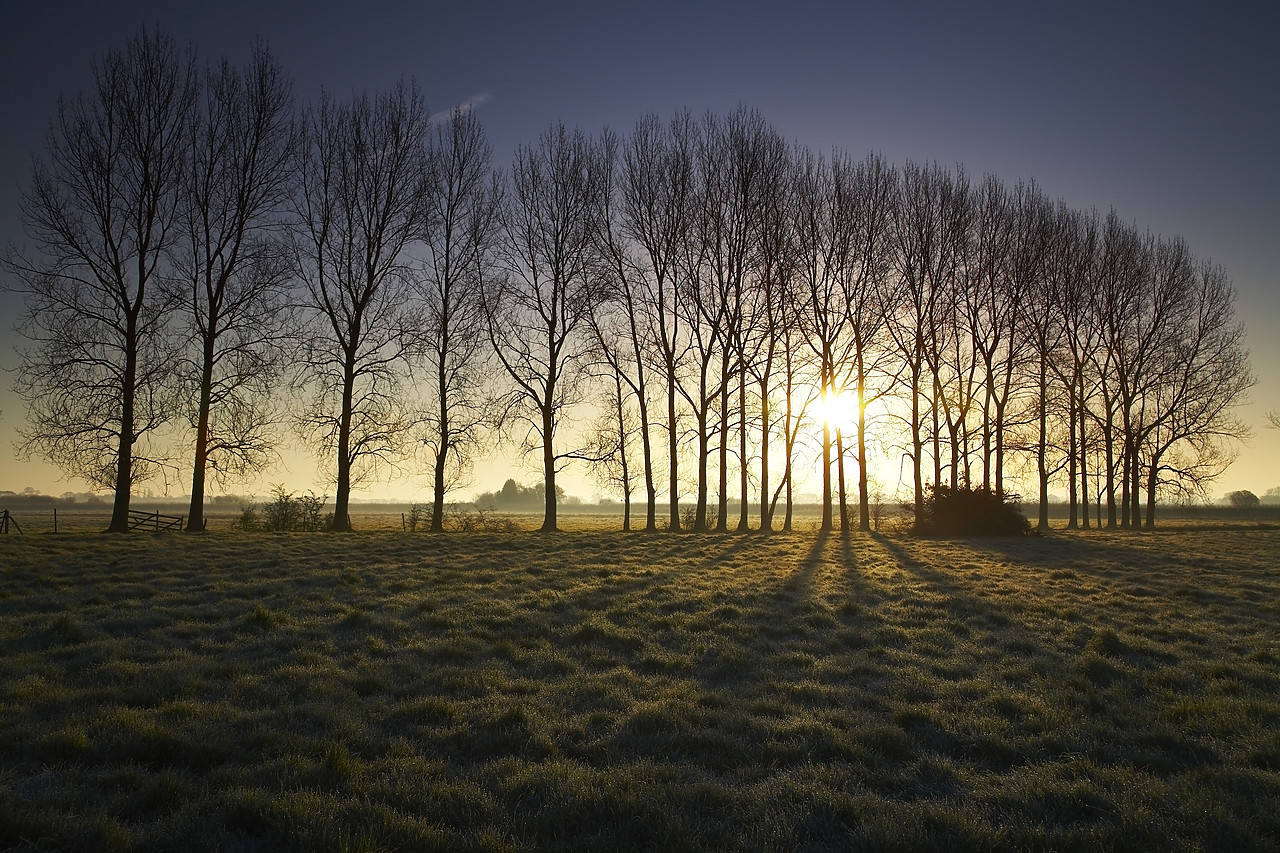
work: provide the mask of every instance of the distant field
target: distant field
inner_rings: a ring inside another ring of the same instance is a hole
[[[97,505],[77,504],[55,510],[48,506],[0,506],[9,509],[26,533],[74,532],[83,533],[105,531],[110,519],[111,507],[106,503]],[[1157,526],[1173,529],[1207,525],[1280,526],[1280,506],[1267,505],[1247,510],[1218,506],[1162,506],[1157,513]],[[408,527],[409,504],[352,504],[351,514],[354,526],[358,532],[403,531]],[[621,528],[623,514],[621,505],[604,506],[585,505],[560,508],[560,527],[570,530],[616,530]],[[205,509],[207,528],[210,532],[236,531],[240,509],[214,505]],[[821,507],[815,504],[799,504],[794,511],[794,527],[802,531],[816,529]],[[167,515],[186,516],[187,504],[135,501],[132,507],[143,512],[159,512]],[[512,519],[518,527],[534,531],[542,524],[542,513],[494,513],[499,517]],[[902,511],[895,505],[884,505],[880,527],[887,532],[895,528]],[[1050,518],[1052,527],[1062,528],[1066,526],[1067,506],[1050,504]],[[634,506],[632,516],[633,527],[643,528],[644,507]],[[658,525],[666,527],[665,507],[659,507]],[[730,511],[730,526],[736,526],[737,506]],[[758,525],[758,510],[753,510],[750,521],[753,527]],[[1034,520],[1035,506],[1024,506],[1024,511]],[[781,527],[783,516],[779,513],[774,527]],[[464,508],[463,514],[474,512]]]
[[[1178,522],[1152,533],[1087,531],[1018,541],[928,542],[895,535],[652,536],[608,531],[616,517],[565,519],[570,532],[405,536],[393,511],[354,535],[213,533],[0,537],[0,848],[244,850],[919,849],[1193,850],[1280,849],[1280,528],[1256,522]]]

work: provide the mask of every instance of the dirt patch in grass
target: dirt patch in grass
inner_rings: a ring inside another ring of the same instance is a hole
[[[385,531],[345,536],[257,534],[12,536],[0,545],[0,845],[63,849],[847,849],[852,848],[1259,849],[1280,841],[1280,579],[1280,531],[1204,527],[1151,533],[1085,532],[1014,541],[945,542],[876,535],[626,535],[587,528],[556,534],[409,536]]]

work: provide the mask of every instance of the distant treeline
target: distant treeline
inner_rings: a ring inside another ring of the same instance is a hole
[[[59,496],[43,494],[29,488],[19,492],[0,490],[0,508],[38,508],[76,506],[100,507],[107,504],[102,496],[90,492],[78,493],[66,492]]]
[[[526,510],[543,508],[545,504],[545,485],[540,482],[529,487],[519,483],[513,479],[508,479],[500,490],[492,492],[483,492],[476,495],[473,502],[478,508],[508,510]],[[566,496],[563,488],[557,485],[555,495],[557,504],[581,504],[580,500]]]

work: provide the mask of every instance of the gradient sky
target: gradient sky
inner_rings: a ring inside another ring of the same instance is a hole
[[[1111,208],[1143,229],[1186,238],[1194,252],[1223,264],[1239,290],[1238,313],[1246,321],[1257,384],[1243,413],[1256,434],[1212,492],[1280,487],[1280,431],[1265,428],[1264,412],[1280,403],[1280,195],[1280,61],[1274,45],[1280,13],[1273,3],[741,3],[257,2],[57,2],[24,4],[5,13],[0,44],[0,246],[25,240],[16,212],[16,196],[29,180],[31,155],[40,151],[59,95],[90,87],[90,57],[126,42],[141,26],[160,27],[212,59],[222,54],[241,62],[254,35],[264,36],[292,76],[300,99],[384,88],[403,76],[417,79],[433,111],[473,101],[504,168],[517,144],[531,141],[555,119],[593,133],[606,124],[625,134],[644,113],[726,111],[741,103],[757,108],[784,136],[819,150],[840,146],[858,155],[875,149],[897,164],[909,159],[964,165],[975,178],[992,171],[1009,183],[1028,177],[1073,207]],[[0,397],[0,489],[34,488],[55,494],[85,488],[41,464],[16,462],[11,447],[23,413],[6,377]],[[20,302],[10,293],[0,295],[0,365],[14,365],[11,330]],[[303,488],[321,481],[313,463],[293,462],[291,474],[267,475]],[[427,487],[424,476],[394,489],[408,497]],[[479,477],[476,489],[497,488],[506,471]]]

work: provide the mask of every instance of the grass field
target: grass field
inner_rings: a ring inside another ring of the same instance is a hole
[[[246,534],[25,535],[0,538],[0,847],[43,849],[313,850],[852,849],[1214,850],[1280,847],[1280,528],[1252,525],[1173,526],[1153,533],[1071,533],[1018,541],[929,542],[894,535],[650,536],[602,531],[584,528],[554,535]]]

